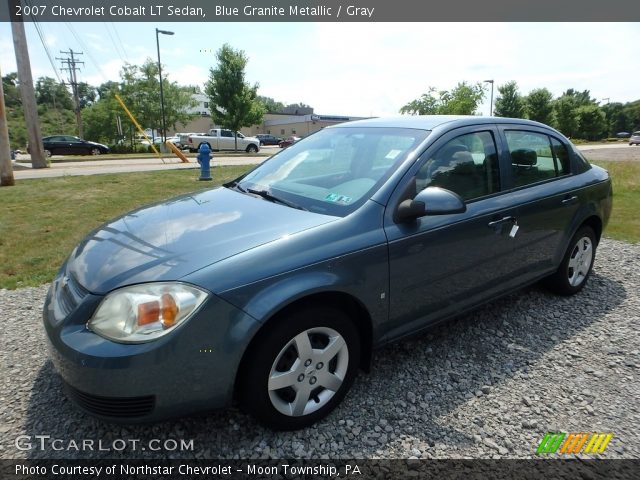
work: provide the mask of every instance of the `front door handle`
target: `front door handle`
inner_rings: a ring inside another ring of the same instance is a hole
[[[516,221],[515,217],[511,216],[506,216],[508,217],[504,217],[501,219],[489,222],[488,225],[489,228],[494,228],[499,227],[506,223],[511,223],[515,224],[517,222]]]
[[[566,197],[562,200],[562,204],[565,205],[570,205],[576,203],[578,200],[578,196],[574,195],[573,196],[567,197]]]

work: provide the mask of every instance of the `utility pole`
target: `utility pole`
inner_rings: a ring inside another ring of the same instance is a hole
[[[43,148],[41,132],[37,110],[34,87],[24,26],[23,21],[11,21],[14,47],[18,73],[19,85],[27,130],[28,136],[29,148],[32,164],[32,168],[46,168],[48,167]]]
[[[84,52],[74,52],[71,48],[68,52],[60,51],[61,54],[68,55],[71,57],[61,58],[56,57],[56,60],[60,60],[62,64],[61,70],[65,70],[69,72],[69,86],[71,84],[74,100],[75,111],[79,137],[83,138],[83,126],[81,113],[81,109],[76,72],[81,69],[75,65],[81,64],[84,65],[84,62],[77,60],[74,55],[82,55]]]
[[[0,73],[0,186],[11,186],[15,184],[12,167],[8,131],[4,98],[3,84],[1,80],[1,71]]]

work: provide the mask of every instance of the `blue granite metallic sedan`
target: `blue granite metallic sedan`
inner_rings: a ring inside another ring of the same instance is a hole
[[[589,164],[562,134],[537,122],[500,118],[430,116],[363,120],[324,129],[292,145],[229,184],[138,209],[108,223],[89,234],[71,253],[51,286],[44,309],[44,323],[50,343],[51,356],[71,398],[86,411],[109,421],[151,421],[224,406],[235,400],[261,422],[277,430],[306,427],[327,415],[346,395],[359,369],[367,370],[374,349],[430,327],[502,295],[541,280],[560,295],[579,293],[589,278],[599,240],[611,213],[612,187],[607,171]]]

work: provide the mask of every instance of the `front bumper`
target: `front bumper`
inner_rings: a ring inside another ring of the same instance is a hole
[[[140,344],[121,344],[106,339],[88,330],[85,325],[103,298],[85,291],[71,278],[61,273],[51,285],[44,307],[44,324],[49,343],[50,355],[56,369],[65,381],[69,395],[81,408],[96,416],[113,421],[140,422],[154,421],[221,407],[229,404],[232,399],[237,370],[246,347],[260,325],[256,320],[213,294],[194,316],[174,332],[151,342]]]

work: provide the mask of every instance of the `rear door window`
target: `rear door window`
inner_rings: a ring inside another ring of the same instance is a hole
[[[570,173],[570,163],[568,150],[560,141],[545,134],[535,132],[512,130],[505,130],[505,136],[511,158],[511,166],[514,186],[519,187],[549,180]]]

